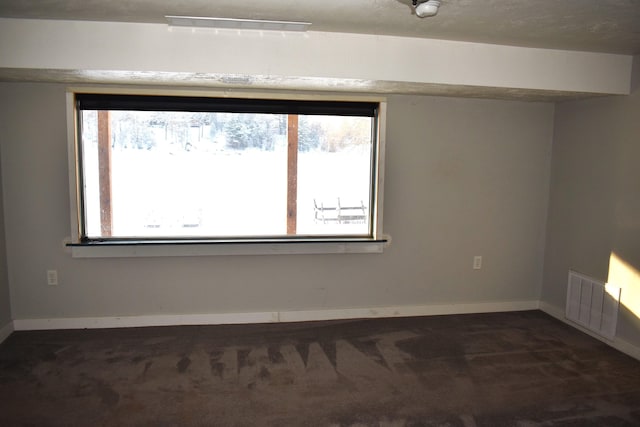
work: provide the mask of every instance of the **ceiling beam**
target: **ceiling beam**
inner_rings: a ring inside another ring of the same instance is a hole
[[[415,87],[423,85],[438,88],[490,88],[507,93],[514,91],[537,93],[573,93],[595,95],[625,95],[630,93],[633,56],[517,47],[451,41],[351,34],[311,32],[299,33],[177,28],[161,24],[145,24],[102,22],[0,19],[0,78],[3,70],[57,70],[73,73],[136,74],[220,76],[219,83],[250,87],[255,83],[274,81],[329,82],[328,89],[337,82],[344,82],[344,89],[361,84],[375,86],[375,82],[387,82],[387,87]]]

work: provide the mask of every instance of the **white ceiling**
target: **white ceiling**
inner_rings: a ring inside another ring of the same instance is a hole
[[[1,0],[0,5],[0,17],[50,19],[87,20],[164,23],[166,15],[302,21],[312,22],[312,31],[344,32],[430,38],[532,47],[626,54],[640,54],[640,0],[442,0],[440,11],[436,17],[422,19],[415,16],[410,0],[192,0]]]

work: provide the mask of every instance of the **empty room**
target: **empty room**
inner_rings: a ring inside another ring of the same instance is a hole
[[[108,0],[0,1],[0,426],[393,426],[530,427],[640,426],[640,2],[625,0],[488,0],[233,1]]]

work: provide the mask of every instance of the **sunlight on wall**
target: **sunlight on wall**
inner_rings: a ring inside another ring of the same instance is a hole
[[[622,289],[620,302],[636,316],[640,318],[640,271],[622,259],[616,254],[612,252],[610,257],[608,283]]]

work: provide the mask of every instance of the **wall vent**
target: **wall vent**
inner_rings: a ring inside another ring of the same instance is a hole
[[[569,270],[566,309],[566,318],[606,338],[611,339],[615,337],[618,314],[621,289],[577,272]]]

